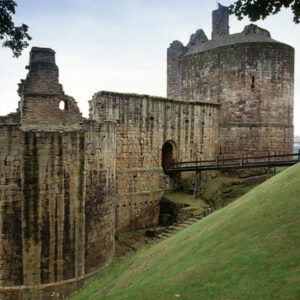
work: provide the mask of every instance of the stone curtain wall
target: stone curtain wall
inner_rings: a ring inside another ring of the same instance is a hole
[[[293,85],[294,63],[294,50],[289,46],[277,43],[245,43],[226,46],[190,55],[183,58],[182,67],[182,96],[185,101],[189,99],[211,101],[221,103],[220,136],[219,153],[250,153],[254,154],[258,152],[291,152],[293,143]]]
[[[10,286],[18,286],[23,285],[23,268],[22,219],[22,202],[23,198],[22,187],[22,150],[21,146],[22,142],[22,135],[17,124],[13,124],[7,125],[1,124],[4,118],[0,116],[0,233],[0,281],[1,285],[0,292],[0,299],[5,299],[2,288]]]
[[[90,273],[99,270],[99,267],[105,264],[112,257],[114,250],[115,226],[115,205],[116,183],[116,143],[115,124],[109,121],[105,121],[100,124],[94,121],[88,121],[89,129],[87,133],[85,146],[86,150],[85,155],[86,167],[83,173],[86,174],[85,188],[85,272]]]
[[[171,180],[162,170],[162,148],[165,142],[170,141],[175,145],[175,152],[174,159],[183,161],[202,157],[213,158],[215,154],[215,144],[218,134],[218,121],[219,105],[204,103],[189,103],[163,98],[131,94],[122,94],[107,92],[96,93],[91,102],[90,118],[100,121],[109,119],[117,122],[116,129],[117,153],[116,157],[117,179],[116,212],[116,231],[122,231],[133,230],[139,228],[152,225],[157,223],[159,208],[159,200],[163,192],[172,186]]]

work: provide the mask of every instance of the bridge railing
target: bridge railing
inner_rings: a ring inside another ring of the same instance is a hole
[[[287,153],[261,154],[257,156],[250,156],[243,153],[239,154],[217,155],[215,159],[208,160],[204,160],[198,159],[192,161],[174,162],[171,163],[171,169],[187,168],[190,167],[197,168],[201,168],[211,166],[220,167],[231,166],[235,165],[236,166],[251,166],[252,164],[256,166],[260,164],[260,163],[265,166],[270,165],[279,164],[277,165],[283,164],[286,162],[295,162],[300,161],[300,150],[296,153]]]

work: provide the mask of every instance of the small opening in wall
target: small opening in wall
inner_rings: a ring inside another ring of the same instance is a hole
[[[59,105],[59,109],[63,111],[67,110],[67,103],[64,101],[60,101]]]
[[[189,123],[189,120],[187,119],[186,118],[185,123]]]
[[[152,116],[149,118],[152,122],[154,119],[154,117]]]
[[[254,89],[255,87],[255,78],[256,77],[252,76],[252,81],[251,88]]]

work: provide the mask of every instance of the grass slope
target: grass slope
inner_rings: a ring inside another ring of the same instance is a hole
[[[114,263],[104,269],[103,275],[78,293],[74,294],[72,299],[190,299],[300,299],[300,164],[297,164],[255,188],[235,202],[224,208],[219,210],[184,230],[148,249],[142,250],[118,263]]]

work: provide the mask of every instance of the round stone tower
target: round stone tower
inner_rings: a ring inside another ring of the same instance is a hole
[[[185,47],[178,41],[172,43],[168,50],[168,97],[189,101],[197,101],[215,102],[221,104],[219,130],[219,137],[216,143],[216,153],[221,154],[243,153],[254,155],[259,153],[292,152],[293,146],[293,106],[294,72],[294,49],[290,46],[273,40],[268,31],[252,24],[246,26],[241,33],[229,34],[227,7],[219,5],[219,9],[213,12],[213,27],[212,40],[207,40],[203,31],[199,30],[191,36],[189,44]]]

